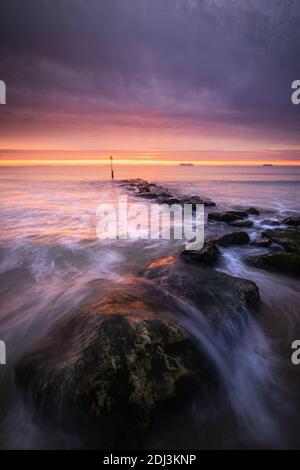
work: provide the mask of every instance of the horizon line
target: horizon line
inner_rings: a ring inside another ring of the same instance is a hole
[[[171,166],[185,164],[183,165],[191,164],[195,166],[261,166],[265,165],[282,166],[300,166],[300,161],[294,161],[290,160],[284,161],[275,160],[271,161],[259,160],[253,161],[235,161],[231,160],[223,161],[206,161],[192,160],[188,161],[184,160],[157,160],[143,159],[139,160],[135,159],[121,159],[115,158],[114,163],[122,166],[131,165],[152,165]],[[105,166],[110,164],[109,159],[105,160],[99,160],[89,159],[85,160],[81,159],[65,159],[60,160],[44,159],[38,160],[26,159],[22,160],[12,159],[8,159],[4,160],[0,160],[0,166],[4,167],[5,166]]]

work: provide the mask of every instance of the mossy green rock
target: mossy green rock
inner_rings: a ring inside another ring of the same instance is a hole
[[[93,447],[120,447],[133,446],[140,442],[149,427],[152,417],[162,413],[175,403],[183,403],[186,398],[190,397],[205,384],[209,386],[214,382],[210,366],[189,335],[180,327],[169,321],[155,318],[156,312],[151,304],[143,301],[133,287],[131,291],[116,293],[101,300],[83,312],[60,324],[43,340],[25,353],[17,365],[15,372],[17,386],[21,388],[27,398],[32,401],[40,411],[54,422],[84,439]]]

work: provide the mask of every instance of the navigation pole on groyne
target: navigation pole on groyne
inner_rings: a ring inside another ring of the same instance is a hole
[[[113,181],[114,177],[113,162],[113,158],[112,155],[110,155],[111,169],[111,178]]]

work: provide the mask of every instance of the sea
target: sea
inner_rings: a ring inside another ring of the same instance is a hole
[[[266,228],[273,228],[273,223],[300,213],[300,166],[218,166],[138,165],[115,165],[115,181],[110,181],[110,166],[36,166],[0,167],[0,339],[6,343],[6,365],[0,365],[0,449],[64,449],[85,447],[78,439],[37,416],[31,404],[26,402],[15,385],[14,366],[25,350],[45,335],[57,321],[71,314],[81,305],[109,292],[128,277],[137,276],[152,259],[178,253],[184,245],[184,240],[116,239],[99,239],[96,230],[98,221],[97,210],[100,204],[116,203],[121,195],[127,195],[129,202],[136,202],[136,197],[118,184],[118,180],[129,178],[142,178],[161,185],[175,195],[189,194],[211,198],[217,205],[217,210],[241,209],[253,206],[259,210],[260,216],[251,216],[254,226],[246,229],[253,241]],[[214,335],[203,314],[187,305],[185,318],[178,319],[210,357],[218,370],[223,382],[224,395],[212,398],[204,407],[195,400],[191,405],[193,426],[179,413],[147,439],[143,446],[154,449],[277,448],[300,448],[300,367],[292,364],[292,342],[300,338],[300,281],[294,278],[257,269],[246,263],[247,255],[267,252],[267,248],[259,248],[249,245],[224,249],[216,269],[237,276],[253,280],[259,286],[261,301],[258,311],[250,314],[242,330],[233,323],[227,326],[231,330],[230,343],[222,333]],[[224,223],[206,223],[204,229],[206,239],[232,231]]]

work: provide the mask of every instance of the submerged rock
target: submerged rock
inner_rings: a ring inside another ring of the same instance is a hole
[[[208,213],[208,220],[227,222],[227,223],[242,219],[248,216],[247,212],[241,211],[228,211],[224,212],[216,212]]]
[[[156,199],[158,197],[155,193],[151,192],[142,192],[136,195],[139,197],[149,199]]]
[[[259,299],[259,292],[258,288],[254,282],[244,279],[232,276],[215,270],[207,265],[199,263],[189,263],[181,257],[176,257],[172,256],[152,261],[143,274],[146,278],[153,281],[171,293],[189,300],[218,327],[226,319],[233,319],[238,321],[247,308],[256,305]]]
[[[255,207],[251,207],[247,209],[246,212],[250,215],[257,215],[257,217],[260,213]]]
[[[180,404],[203,387],[215,386],[214,372],[210,364],[187,333],[171,321],[156,316],[168,307],[166,298],[162,308],[160,294],[157,287],[155,296],[149,283],[142,284],[137,281],[126,290],[115,293],[98,301],[82,312],[65,321],[60,322],[44,339],[27,351],[19,361],[15,370],[16,384],[44,415],[74,434],[78,435],[92,447],[126,447],[135,446],[141,441],[149,426],[153,417],[168,411],[169,406],[176,403]]]
[[[256,267],[271,271],[282,273],[294,276],[300,276],[300,256],[292,253],[279,252],[275,252],[260,256],[253,261],[253,263]]]
[[[229,225],[236,227],[251,227],[253,224],[254,223],[250,220],[239,219],[231,222],[229,222]]]
[[[180,200],[176,197],[170,196],[159,196],[159,198],[157,200],[158,203],[161,204],[173,205],[174,204],[180,204]]]
[[[262,236],[271,240],[271,241],[280,245],[288,252],[298,254],[300,254],[300,231],[295,228],[288,228],[284,229],[279,228],[275,229],[267,229],[262,232]]]
[[[212,207],[216,205],[214,202],[207,198],[203,198],[198,196],[194,196],[184,195],[183,196],[179,196],[181,204],[191,204],[195,205],[196,204],[203,204],[203,205],[208,207]]]
[[[246,210],[232,210],[227,212],[228,213],[230,213],[235,215],[240,218],[244,218],[248,217],[249,214],[248,213]]]
[[[266,247],[270,246],[271,242],[271,240],[267,238],[261,238],[259,239],[255,240],[251,243],[255,246],[260,247]]]
[[[292,216],[283,220],[281,223],[287,225],[296,226],[300,226],[300,217],[298,216]]]
[[[216,206],[214,202],[208,199],[201,198],[197,196],[168,196],[160,195],[158,198],[157,202],[161,204],[166,204],[170,205],[175,204],[182,204],[180,205],[188,204],[192,204],[194,209],[196,208],[196,204],[202,204],[205,206],[211,207],[212,206]]]
[[[250,238],[247,232],[243,231],[239,232],[234,232],[226,234],[217,239],[214,239],[214,241],[217,245],[224,246],[237,245],[241,245],[249,243],[250,239]]]
[[[259,224],[264,225],[275,226],[279,226],[280,224],[278,220],[270,219],[266,219],[259,222],[261,223]]]

